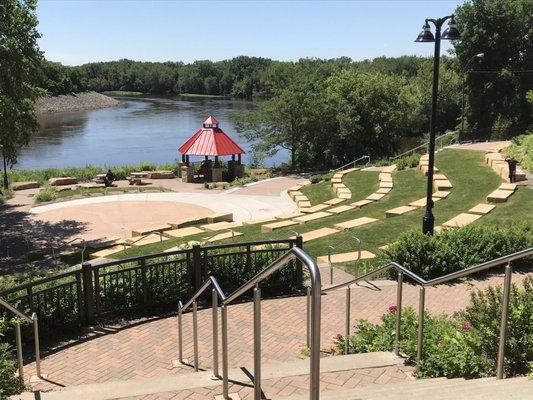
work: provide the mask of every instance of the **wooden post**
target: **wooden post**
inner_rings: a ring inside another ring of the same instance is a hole
[[[86,325],[90,325],[94,323],[95,312],[94,293],[93,276],[92,272],[93,269],[90,263],[87,262],[82,264],[82,277],[83,283],[84,305],[84,313],[85,317],[84,321]]]

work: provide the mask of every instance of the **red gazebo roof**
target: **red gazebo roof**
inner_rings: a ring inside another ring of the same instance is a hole
[[[243,154],[246,152],[232,140],[223,130],[218,127],[219,122],[214,116],[209,116],[203,123],[203,128],[200,128],[195,134],[179,147],[179,152],[185,155],[210,156],[223,156],[237,154]]]

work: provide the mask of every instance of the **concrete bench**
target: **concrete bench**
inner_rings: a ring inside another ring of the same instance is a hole
[[[442,226],[446,228],[450,228],[461,227],[469,224],[473,222],[482,217],[482,215],[476,214],[465,213],[461,213],[455,217],[443,223]]]
[[[499,189],[502,190],[509,190],[514,192],[516,190],[517,186],[516,184],[512,183],[504,183],[500,185]]]
[[[292,220],[283,220],[283,221],[266,224],[262,225],[261,228],[261,232],[264,233],[268,233],[278,229],[280,229],[291,226],[297,225],[300,224],[296,221]]]
[[[410,206],[401,206],[396,208],[392,209],[386,211],[386,217],[388,218],[402,215],[408,212],[412,211],[416,209],[416,207]]]
[[[379,188],[393,188],[393,182],[388,182],[380,181],[379,186]]]
[[[129,176],[128,175],[127,179],[129,183],[129,185],[142,185],[143,183],[142,178],[139,177]]]
[[[497,189],[491,193],[487,196],[487,201],[491,203],[499,203],[506,202],[509,197],[513,194],[513,191]]]
[[[335,229],[343,231],[348,230],[364,225],[374,222],[379,220],[373,218],[365,217],[362,217],[355,219],[336,224],[334,226]]]
[[[488,204],[480,203],[469,210],[468,213],[473,214],[485,215],[492,211],[496,206],[492,204]]]
[[[294,218],[293,221],[297,222],[300,224],[302,224],[329,216],[331,216],[331,214],[327,212],[320,211],[320,212],[311,213],[306,215]]]
[[[163,231],[163,236],[170,238],[181,238],[194,235],[205,232],[205,231],[199,228],[195,227],[185,227],[183,228],[175,229]]]
[[[164,224],[160,225],[148,227],[132,230],[132,236],[134,237],[146,235],[150,233],[160,232],[172,229],[172,226],[168,224]]]
[[[449,189],[453,188],[453,186],[449,180],[442,180],[438,179],[440,180],[434,180],[434,185],[437,190],[437,191]]]
[[[388,182],[392,182],[392,175],[389,173],[383,173],[383,172],[379,174],[379,180],[381,181]]]
[[[233,220],[233,213],[217,213],[207,216],[207,222],[209,223],[224,222],[232,222]]]
[[[50,178],[48,181],[51,186],[59,186],[74,185],[78,183],[78,179],[73,177],[59,177],[57,178]]]
[[[16,182],[11,184],[11,186],[12,190],[16,191],[23,190],[39,188],[40,184],[36,181],[27,181],[23,182]]]

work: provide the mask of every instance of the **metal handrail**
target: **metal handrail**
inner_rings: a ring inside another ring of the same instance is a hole
[[[331,169],[330,172],[336,172],[340,170],[342,170],[351,165],[353,165],[354,168],[356,164],[356,163],[364,159],[368,160],[367,161],[366,165],[367,164],[370,162],[370,156],[366,155],[364,155],[340,167],[335,169]]]
[[[223,232],[227,232],[225,231],[231,232],[232,236],[232,242],[236,241],[235,240],[235,232],[233,229],[229,228],[225,228],[218,231],[216,231],[216,233],[204,239],[205,241],[209,241],[211,239],[215,237]]]
[[[429,141],[428,141],[405,152],[395,156],[391,157],[389,157],[389,160],[394,160],[406,155],[412,153],[421,148],[427,147],[429,143]],[[454,132],[449,132],[435,138],[435,140],[438,140],[444,137],[456,133]]]
[[[202,294],[212,285],[212,322],[213,330],[212,334],[213,340],[213,379],[219,379],[218,364],[218,300],[224,301],[226,297],[215,277],[210,276],[200,287],[187,302],[183,305],[181,301],[178,304],[178,342],[179,362],[183,364],[183,343],[182,314],[192,303],[193,313],[193,336],[194,358],[194,368],[197,373],[199,369],[198,344],[197,300]]]
[[[131,239],[126,239],[123,244],[124,250],[123,248],[123,252],[127,250],[126,246],[131,246],[140,241],[154,234],[159,235],[160,239],[160,243],[163,242],[163,235],[162,231],[154,231],[141,236],[135,240]]]
[[[36,370],[37,377],[41,377],[41,367],[40,348],[39,331],[37,314],[33,312],[31,318],[17,309],[6,301],[0,298],[0,305],[18,317],[28,322],[33,324]],[[15,324],[16,341],[19,376],[20,380],[24,381],[23,359],[22,346],[22,338],[20,325],[20,321],[16,321]]]
[[[336,246],[330,245],[328,247],[328,261],[330,272],[330,283],[332,286],[333,282],[333,265],[331,261],[331,257],[332,251],[336,249],[337,247],[341,247],[352,239],[357,241],[358,243],[358,257],[355,261],[355,265],[357,265],[361,259],[362,245],[361,241],[357,236],[353,235],[348,239],[342,242]]]
[[[180,339],[181,337],[181,312],[192,303],[193,305],[193,326],[195,322],[195,308],[196,300],[209,286],[213,284],[213,301],[221,299],[222,349],[222,365],[223,399],[229,400],[228,355],[228,335],[227,306],[253,287],[254,299],[254,400],[261,400],[261,291],[259,284],[271,275],[285,266],[291,261],[298,260],[308,269],[312,285],[308,289],[312,314],[310,347],[311,351],[310,362],[310,400],[319,400],[320,370],[320,334],[321,312],[321,281],[320,272],[316,263],[308,254],[298,247],[293,247],[229,295],[226,297],[214,277],[210,277],[184,306],[179,308]],[[213,322],[214,326],[213,343],[215,348],[216,319],[213,311]],[[197,360],[197,335],[193,330],[195,354]],[[213,308],[219,307],[214,303]]]
[[[420,369],[420,363],[423,356],[422,351],[423,346],[425,291],[426,287],[430,287],[474,274],[479,272],[506,264],[502,309],[499,350],[497,365],[497,378],[502,380],[507,332],[507,324],[509,300],[510,296],[512,268],[510,262],[533,255],[533,247],[526,249],[458,271],[430,280],[426,280],[396,262],[391,262],[376,268],[349,281],[322,289],[321,293],[326,293],[346,287],[346,320],[345,353],[347,353],[349,344],[348,337],[350,333],[350,303],[351,285],[364,280],[393,268],[398,271],[397,302],[394,353],[399,357],[399,343],[401,339],[401,334],[402,288],[404,275],[412,279],[419,287],[419,306],[418,315],[419,319],[417,339],[416,369]],[[309,326],[310,310],[308,305],[307,311],[308,319],[307,329],[309,338]]]
[[[77,237],[72,239],[71,240],[61,244],[61,245],[57,246],[57,250],[59,251],[67,247],[71,244],[79,240],[83,246],[81,253],[81,262],[83,265],[84,259],[84,254],[86,250],[87,246],[85,238]],[[55,264],[57,261],[55,254],[55,248],[51,245],[52,251],[52,256],[54,260]]]

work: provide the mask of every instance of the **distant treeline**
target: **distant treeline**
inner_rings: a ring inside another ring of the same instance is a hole
[[[284,71],[289,67],[304,63],[322,69],[327,74],[346,68],[355,68],[362,72],[372,72],[399,75],[409,78],[417,74],[419,66],[425,59],[421,57],[405,56],[394,58],[380,57],[373,60],[354,61],[346,57],[327,60],[309,59],[292,62],[275,61],[267,58],[241,56],[232,59],[216,62],[203,60],[188,64],[180,62],[141,62],[124,59],[117,61],[92,63],[72,67],[49,61],[43,63],[40,79],[40,86],[52,95],[70,94],[86,91],[95,91],[99,92],[114,91],[140,92],[148,94],[185,94],[218,95],[247,98],[257,97],[266,98],[272,97],[276,89],[284,83]]]

